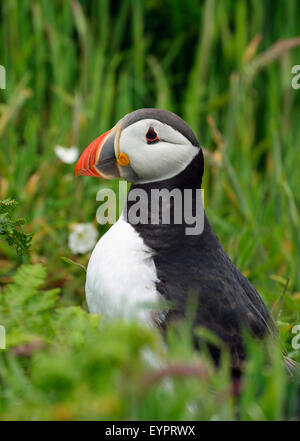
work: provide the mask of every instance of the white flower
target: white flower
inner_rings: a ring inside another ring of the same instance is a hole
[[[67,164],[71,164],[75,162],[78,158],[79,154],[79,152],[78,148],[74,146],[70,147],[65,147],[57,145],[54,148],[56,155],[61,161]]]
[[[97,241],[98,236],[98,232],[94,225],[90,223],[80,223],[76,224],[73,224],[71,228],[72,230],[69,235],[68,242],[69,247],[74,254],[83,254],[91,250],[95,245]]]

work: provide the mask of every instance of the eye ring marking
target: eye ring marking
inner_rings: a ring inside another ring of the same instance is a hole
[[[148,131],[145,136],[148,144],[153,144],[158,142],[159,140],[158,136],[156,132],[153,127],[149,127]]]

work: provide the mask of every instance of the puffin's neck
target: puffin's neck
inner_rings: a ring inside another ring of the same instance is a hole
[[[143,236],[151,236],[156,237],[155,244],[166,247],[176,238],[176,241],[184,240],[188,229],[192,227],[191,220],[186,214],[186,206],[190,207],[190,216],[195,217],[200,203],[202,212],[203,210],[201,199],[201,187],[203,171],[203,156],[201,148],[199,152],[187,167],[178,175],[163,181],[140,184],[133,184],[128,192],[127,201],[124,208],[123,214],[126,220]],[[162,197],[158,203],[154,203],[155,199],[155,193],[162,195],[165,190],[166,199]],[[176,193],[180,193],[179,202],[168,196]],[[181,222],[178,224],[178,211],[181,211]],[[170,221],[166,223],[162,220],[167,218],[169,212]]]

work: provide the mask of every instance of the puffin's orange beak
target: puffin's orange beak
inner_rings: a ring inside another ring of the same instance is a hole
[[[75,175],[80,176],[90,176],[107,179],[114,179],[120,177],[115,152],[115,143],[119,143],[120,128],[115,127],[95,139],[82,153],[76,165],[75,171]]]

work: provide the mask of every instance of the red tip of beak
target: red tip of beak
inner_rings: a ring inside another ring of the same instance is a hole
[[[103,178],[95,166],[99,157],[100,149],[102,145],[104,140],[111,131],[111,130],[103,134],[97,138],[84,150],[79,159],[76,165],[75,170],[75,176],[91,176],[101,178]]]

